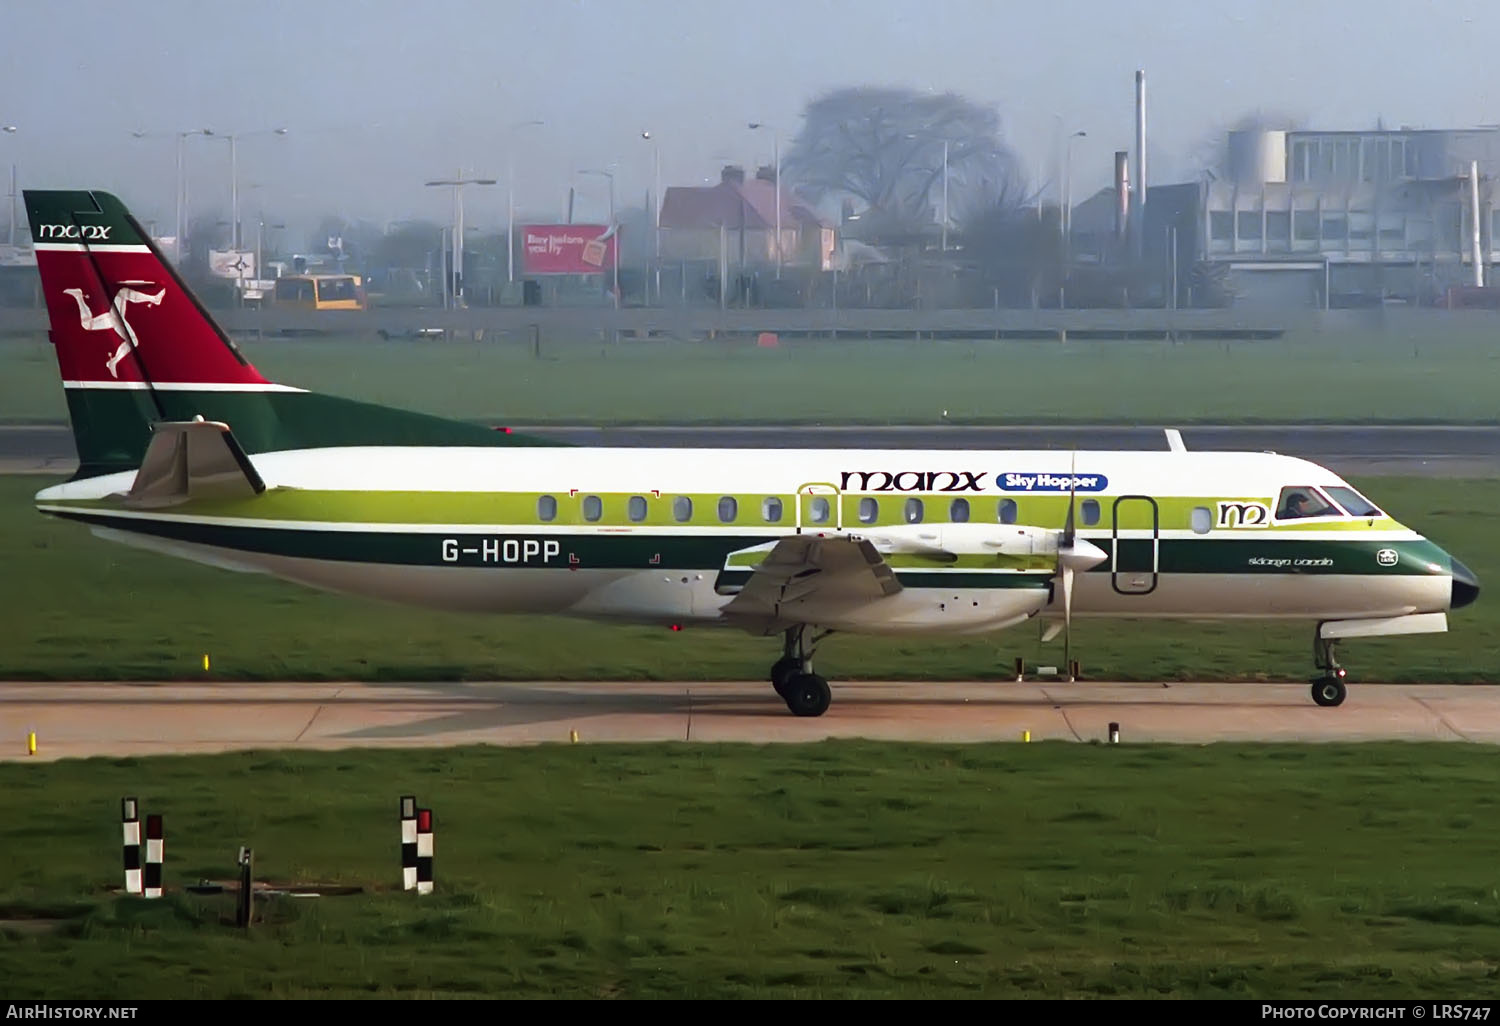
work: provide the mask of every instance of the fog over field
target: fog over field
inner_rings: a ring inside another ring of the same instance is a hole
[[[487,228],[503,225],[510,184],[520,216],[560,218],[572,187],[579,221],[608,215],[609,181],[579,170],[612,170],[619,206],[643,206],[658,154],[665,184],[711,184],[727,162],[753,168],[787,153],[810,101],[840,87],[900,87],[937,95],[952,92],[992,110],[1031,190],[1056,189],[1062,140],[1083,131],[1069,146],[1076,197],[1110,185],[1112,152],[1134,147],[1134,72],[1146,70],[1149,108],[1148,176],[1151,184],[1183,180],[1200,171],[1205,143],[1242,116],[1277,115],[1314,128],[1465,127],[1496,121],[1494,85],[1481,72],[1492,64],[1500,8],[1468,0],[1416,6],[1385,0],[1307,4],[1276,0],[1251,5],[1170,0],[1138,5],[1081,0],[1026,5],[970,0],[876,0],[687,5],[665,0],[405,4],[387,0],[318,6],[275,0],[245,8],[169,0],[123,9],[86,0],[8,4],[0,24],[10,45],[0,71],[0,123],[17,129],[0,137],[0,166],[16,165],[22,188],[103,187],[119,193],[144,220],[173,221],[178,136],[184,132],[190,212],[221,216],[230,203],[229,133],[236,133],[242,220],[265,216],[300,238],[326,216],[388,224],[411,217],[447,221],[450,196],[423,183],[463,171],[497,181],[466,196],[469,222]]]

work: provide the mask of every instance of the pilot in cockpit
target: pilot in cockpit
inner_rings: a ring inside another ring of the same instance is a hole
[[[1328,504],[1302,490],[1290,489],[1287,493],[1277,515],[1279,519],[1289,519],[1304,518],[1328,515],[1334,512]]]

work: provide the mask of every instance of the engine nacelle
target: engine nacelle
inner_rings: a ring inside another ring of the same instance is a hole
[[[934,559],[953,558],[963,555],[989,555],[1022,556],[1056,554],[1061,533],[1055,530],[1023,525],[973,523],[900,525],[862,530],[851,528],[848,533],[866,538],[882,553],[923,555]]]

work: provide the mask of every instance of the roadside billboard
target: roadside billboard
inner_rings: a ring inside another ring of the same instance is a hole
[[[560,225],[522,225],[523,250],[522,255],[523,272],[528,275],[563,274],[595,274],[604,273],[614,268],[617,250],[618,232],[605,225],[564,224]]]
[[[211,275],[227,278],[256,278],[255,251],[242,251],[230,250],[225,251],[209,250],[209,270]]]

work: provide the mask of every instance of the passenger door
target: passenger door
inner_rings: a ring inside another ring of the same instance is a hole
[[[1158,507],[1154,499],[1146,496],[1121,496],[1113,504],[1111,570],[1112,586],[1116,592],[1125,595],[1143,595],[1152,592],[1157,585],[1159,562],[1159,522]]]

